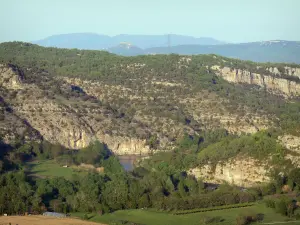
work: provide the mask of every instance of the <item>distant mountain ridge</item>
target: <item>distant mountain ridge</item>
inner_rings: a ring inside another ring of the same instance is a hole
[[[277,40],[273,41],[256,42],[248,43],[233,44],[213,45],[182,45],[167,47],[160,47],[144,49],[144,50],[133,45],[127,46],[123,44],[118,45],[106,50],[112,53],[120,55],[127,56],[162,54],[169,54],[171,53],[183,55],[211,54],[215,54],[227,57],[253,61],[258,62],[276,62],[295,63],[300,64],[300,42],[292,41],[288,41]]]
[[[185,55],[208,54],[215,54],[227,57],[253,61],[258,62],[276,62],[295,63],[300,64],[300,41],[293,41],[275,40],[273,41],[254,42],[246,43],[235,44],[211,45],[203,46],[197,45],[183,45],[173,46],[169,48],[166,47],[162,48],[150,48],[145,50],[145,54],[161,54],[172,53]]]
[[[222,44],[226,43],[215,39],[207,37],[203,37],[197,38],[189,36],[179,35],[173,34],[167,35],[136,35],[122,34],[114,36],[110,36],[97,34],[93,33],[75,33],[71,34],[66,34],[54,35],[38,41],[33,41],[32,43],[47,47],[72,48],[84,49],[101,50],[107,49],[115,46],[123,42],[127,42],[135,45],[138,47],[143,49],[155,47],[161,47],[168,46],[168,37],[172,45],[184,45],[188,44],[203,45],[213,45]]]
[[[196,38],[188,36],[176,35],[170,35],[170,46],[168,46],[168,35],[129,35],[123,34],[111,37],[109,36],[90,33],[79,33],[75,34],[69,34],[55,35],[39,41],[31,42],[46,47],[70,48],[74,48],[92,50],[104,50],[116,54],[126,56],[131,56],[153,54],[170,54],[170,53],[186,55],[207,54],[215,54],[227,57],[258,62],[276,62],[295,63],[300,64],[300,41],[273,40],[269,41],[242,43],[235,44],[231,43],[226,43],[210,38]]]

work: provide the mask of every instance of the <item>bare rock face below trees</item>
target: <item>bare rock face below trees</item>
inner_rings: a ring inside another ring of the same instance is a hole
[[[8,89],[22,89],[21,81],[22,79],[22,73],[17,67],[10,65],[8,66],[0,64],[0,75],[1,73],[0,80],[0,86],[4,86]]]
[[[271,93],[284,95],[288,97],[295,96],[300,96],[300,83],[298,82],[280,77],[282,75],[277,68],[268,68],[271,73],[270,75],[255,73],[253,73],[247,70],[237,69],[232,69],[228,67],[220,68],[221,67],[216,65],[212,67],[217,73],[220,76],[224,79],[232,83],[237,83],[257,85],[264,88]],[[286,75],[293,76],[299,78],[300,76],[300,68],[295,68],[285,67],[286,71],[287,71]]]
[[[214,165],[207,164],[201,167],[193,168],[188,172],[193,175],[197,178],[199,178],[206,182],[211,183],[227,183],[243,187],[248,187],[255,186],[260,184],[269,182],[270,178],[268,174],[269,170],[266,165],[252,158],[234,158],[226,162],[220,162]]]
[[[279,142],[289,150],[290,151],[286,154],[285,158],[290,160],[293,164],[295,166],[300,168],[300,137],[295,136],[291,135],[283,135],[278,138]]]
[[[270,177],[270,169],[273,167],[264,162],[260,161],[250,157],[238,157],[238,156],[231,159],[226,162],[220,162],[216,164],[208,164],[198,167],[190,169],[188,172],[193,175],[197,178],[209,183],[227,183],[243,187],[249,187],[256,186],[260,184],[269,182],[271,178]],[[285,157],[286,160],[290,160],[294,167],[300,168],[300,137],[295,136],[286,134],[278,137],[278,142],[282,144],[287,150]]]

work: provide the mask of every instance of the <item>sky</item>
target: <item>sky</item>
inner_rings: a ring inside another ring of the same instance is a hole
[[[211,37],[223,41],[235,43],[244,42],[274,40],[289,40],[300,41],[300,0],[0,0],[0,42],[17,40],[22,41],[33,41],[45,38],[52,35],[59,34],[89,32],[113,36],[119,34],[178,34],[199,37]]]

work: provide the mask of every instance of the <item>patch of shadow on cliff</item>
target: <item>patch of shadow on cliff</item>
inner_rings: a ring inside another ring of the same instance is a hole
[[[0,138],[0,150],[1,148],[0,155],[0,159],[2,159],[6,153],[13,149],[11,145],[4,143]]]
[[[71,85],[71,90],[74,92],[85,94],[87,93],[80,87],[75,85]]]

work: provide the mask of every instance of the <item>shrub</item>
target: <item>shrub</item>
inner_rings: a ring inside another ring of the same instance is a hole
[[[275,205],[275,208],[276,212],[281,214],[282,215],[292,217],[294,213],[295,207],[294,203],[289,199],[285,198],[281,198],[283,199],[278,200]]]
[[[236,225],[244,225],[248,224],[247,217],[243,215],[239,215],[238,217],[237,215],[236,221]]]
[[[265,199],[264,202],[266,206],[266,207],[271,208],[275,208],[276,202],[275,204],[275,200],[271,199]]]
[[[282,200],[278,200],[275,204],[275,208],[276,212],[281,214],[282,215],[286,216],[287,214],[287,210],[286,203]]]
[[[237,216],[236,220],[236,224],[239,225],[246,225],[257,221],[259,216],[256,214],[252,212],[248,212],[246,213],[247,212],[243,213]]]

